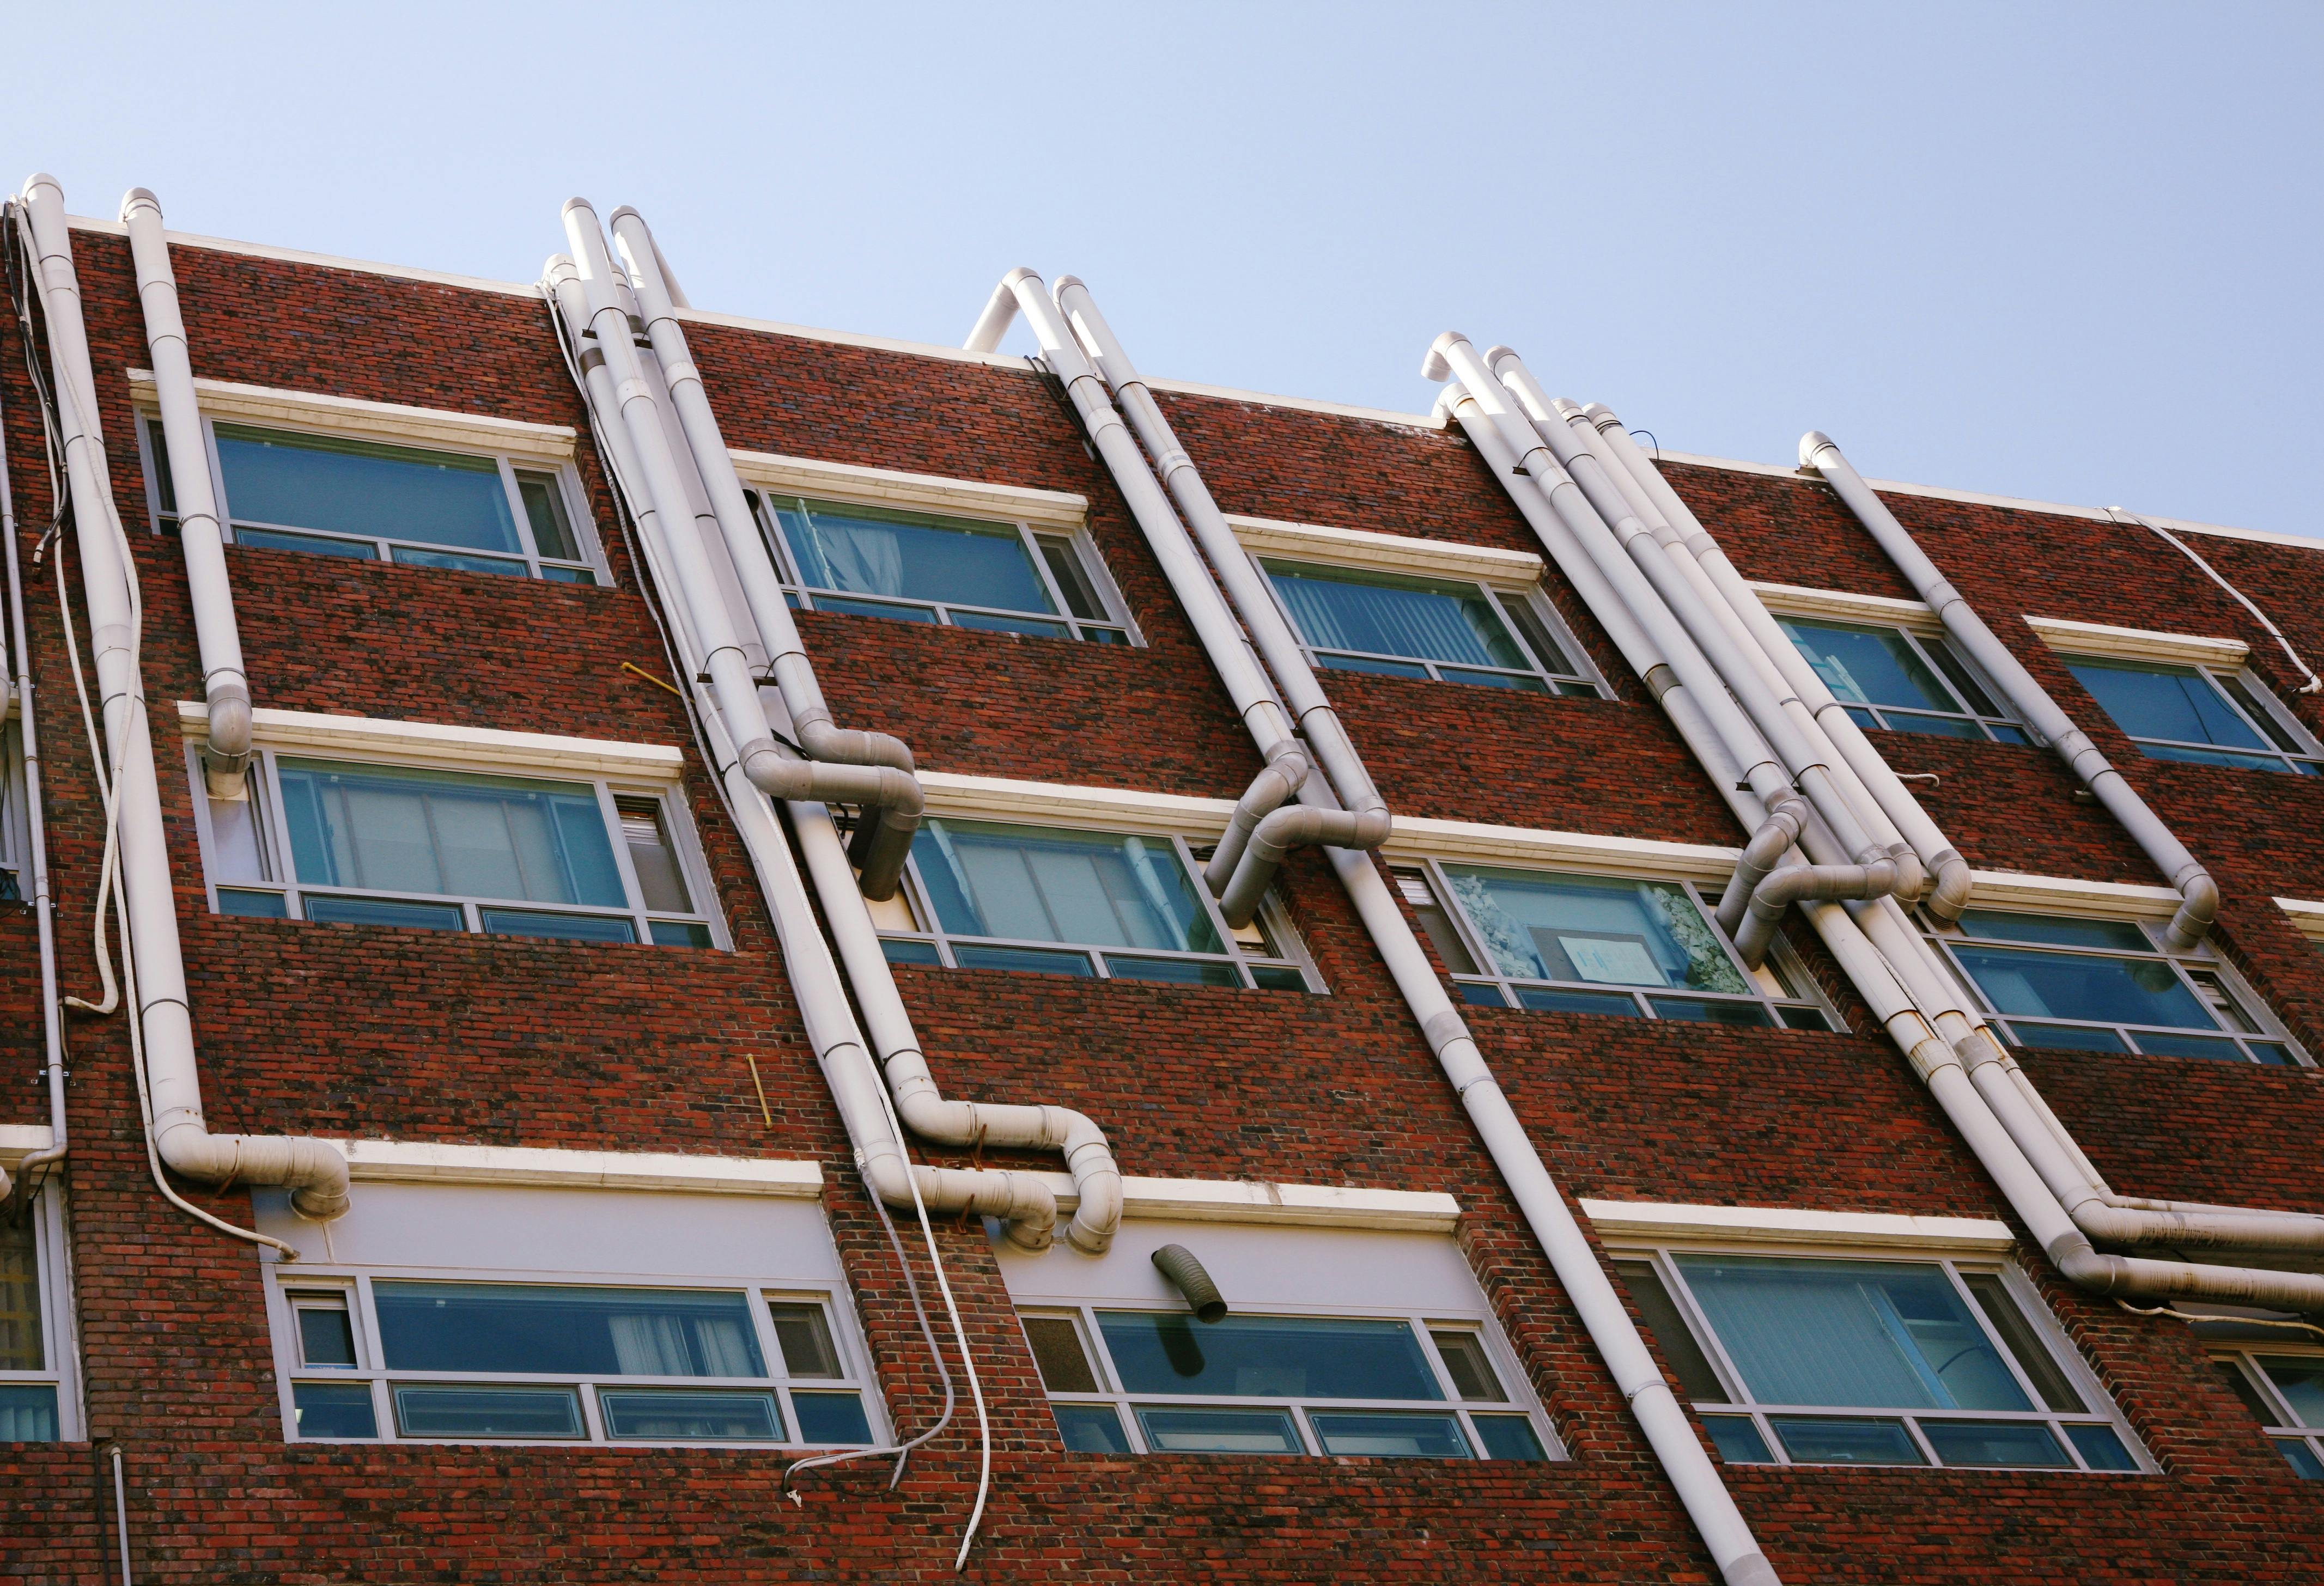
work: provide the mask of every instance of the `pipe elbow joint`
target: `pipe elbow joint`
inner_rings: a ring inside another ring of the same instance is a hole
[[[1935,859],[1933,889],[1923,904],[1941,923],[1950,924],[1956,922],[1969,904],[1973,890],[1973,877],[1970,866],[1957,851],[1948,848],[1940,853]]]
[[[1817,459],[1826,448],[1837,453],[1838,448],[1829,437],[1820,430],[1810,430],[1803,435],[1799,444],[1798,453],[1801,467],[1821,473],[1821,467]]]
[[[1463,333],[1448,329],[1432,342],[1424,358],[1421,373],[1423,378],[1431,381],[1442,381],[1449,378],[1452,371],[1448,353],[1452,346],[1467,344],[1469,339]]]
[[[2219,898],[2217,883],[2208,871],[2198,867],[2182,874],[2176,881],[2183,901],[2165,928],[2166,940],[2172,948],[2183,951],[2193,947],[2206,937],[2215,919]]]

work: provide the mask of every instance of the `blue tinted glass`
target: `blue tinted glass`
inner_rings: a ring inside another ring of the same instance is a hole
[[[1465,665],[1526,669],[1530,664],[1509,634],[1503,620],[1475,585],[1269,560],[1264,565],[1301,632],[1314,648],[1355,650]]]
[[[2324,1360],[2292,1357],[2261,1359],[2259,1364],[2272,1384],[2287,1403],[2293,1415],[2290,1425],[2324,1429]]]
[[[1105,958],[1110,973],[1116,979],[1220,987],[1240,987],[1242,982],[1232,964],[1184,960],[1146,959],[1111,954]]]
[[[1982,741],[1985,736],[1983,729],[1974,723],[1958,718],[1944,718],[1893,711],[1886,714],[1886,724],[1892,730],[1920,734]]]
[[[2324,1460],[2320,1460],[2310,1444],[2301,1440],[2283,1438],[2273,1440],[2274,1445],[2302,1480],[2324,1480]]]
[[[1447,865],[1450,886],[1501,973],[1520,978],[1740,992],[1749,990],[1704,917],[1683,888],[1668,883]]]
[[[415,1437],[578,1439],[586,1434],[576,1390],[569,1388],[518,1388],[444,1386],[397,1386],[392,1392],[400,1431]]]
[[[2209,1030],[2218,1028],[2195,994],[2182,984],[2170,966],[2163,962],[1956,944],[1953,954],[2000,1013]]]
[[[599,1390],[598,1400],[610,1438],[665,1441],[781,1441],[781,1420],[773,1393],[689,1391]]]
[[[650,939],[655,945],[706,948],[715,945],[708,926],[688,922],[655,920],[650,922]]]
[[[1563,991],[1535,986],[1520,986],[1514,988],[1519,1004],[1526,1009],[1633,1018],[1645,1017],[1636,1000],[1623,994]],[[1498,996],[1472,1000],[1499,1002]],[[1465,988],[1482,991],[1491,988]]]
[[[1166,839],[984,823],[932,819],[923,823],[914,843],[914,856],[944,928],[949,934],[1119,947],[1144,947],[1222,954],[1225,950],[1172,844]]]
[[[392,1369],[550,1373],[594,1376],[760,1377],[765,1374],[744,1296],[740,1292],[388,1281],[373,1285],[384,1362]]]
[[[1443,1394],[1410,1325],[1400,1321],[1231,1315],[1214,1323],[1202,1323],[1184,1313],[1101,1312],[1098,1322],[1121,1383],[1130,1392],[1249,1397],[1442,1400]]]
[[[2200,749],[2143,742],[2139,746],[2143,757],[2162,761],[2218,766],[2237,769],[2253,769],[2282,772],[2288,769],[2286,762],[2273,756],[2214,749]],[[2312,774],[2306,766],[2297,768],[2304,773]]]
[[[1543,1461],[1548,1456],[1528,1418],[1521,1415],[1475,1415],[1471,1418],[1484,1448],[1481,1457],[1499,1460]]]
[[[625,918],[569,915],[531,911],[488,908],[482,910],[483,930],[487,935],[570,941],[630,944],[637,939],[632,923]]]
[[[226,915],[246,917],[283,918],[288,917],[287,904],[282,894],[268,891],[248,891],[220,888],[217,893],[219,912]]]
[[[1305,1449],[1287,1412],[1266,1410],[1252,1411],[1139,1406],[1136,1411],[1148,1447],[1157,1452],[1304,1453]]]
[[[2070,1425],[2062,1428],[2090,1470],[2104,1471],[2135,1471],[2139,1466],[2112,1427],[2089,1425]]]
[[[1038,613],[1056,612],[1019,533],[1014,527],[816,502],[793,504],[777,512],[787,541],[810,587]]]
[[[860,1394],[849,1392],[793,1392],[793,1406],[799,1423],[800,1442],[820,1445],[858,1445],[870,1443],[872,1438]]]
[[[2135,1034],[2133,1038],[2139,1051],[2148,1054],[2201,1058],[2222,1061],[2240,1062],[2247,1060],[2244,1052],[2236,1043],[2224,1037],[2159,1034],[2142,1031]]]
[[[463,908],[457,904],[421,904],[374,899],[341,897],[309,893],[302,901],[303,915],[309,921],[465,932],[466,926]]]
[[[1758,1003],[1652,997],[1648,1000],[1656,1017],[1666,1020],[1709,1023],[1741,1028],[1766,1028],[1773,1022],[1766,1010]]]
[[[621,908],[627,900],[595,789],[584,785],[316,761],[283,760],[279,778],[298,879],[304,884],[405,892],[450,894]]]
[[[1061,1437],[1069,1452],[1096,1453],[1130,1453],[1130,1443],[1117,1412],[1111,1406],[1052,1404],[1052,1408]]]
[[[1960,1422],[1925,1419],[1921,1423],[1923,1434],[1945,1465],[2005,1468],[2070,1468],[2071,1462],[2048,1426],[2034,1423],[1992,1422]]]
[[[0,1384],[0,1443],[52,1443],[60,1437],[55,1388],[48,1385]]]
[[[1346,1456],[1462,1459],[1473,1456],[1456,1417],[1451,1415],[1360,1412],[1310,1412],[1309,1419],[1325,1454]]]
[[[1920,1465],[1926,1464],[1901,1422],[1802,1417],[1772,1417],[1772,1424],[1793,1461],[1803,1463],[1892,1465]]]
[[[217,450],[232,514],[235,520],[487,550],[519,552],[521,547],[498,466],[493,459],[221,424],[215,426]]]
[[[1426,666],[1417,663],[1355,657],[1323,652],[1317,656],[1318,664],[1324,669],[1422,679],[1430,677]]]
[[[1960,927],[1968,935],[1984,939],[2034,944],[2082,946],[2131,952],[2152,952],[2153,947],[2137,926],[2126,922],[2034,915],[1969,908],[1960,915]]]
[[[897,964],[939,965],[942,960],[935,944],[918,940],[883,938],[881,944],[883,955],[889,963]]]
[[[954,609],[949,612],[953,625],[967,629],[1017,633],[1030,636],[1063,639],[1071,638],[1071,628],[1063,622]]]
[[[1958,712],[1962,708],[1904,635],[1894,629],[1783,619],[1779,624],[1836,699],[1845,703]]]
[[[348,1383],[334,1384],[298,1383],[293,1385],[293,1407],[297,1434],[303,1438],[367,1439],[378,1436],[373,1392],[368,1384]]]
[[[1747,1416],[1720,1415],[1703,1415],[1702,1423],[1722,1461],[1728,1463],[1775,1463],[1775,1458],[1756,1424]]]
[[[2270,746],[2244,721],[2203,676],[2192,669],[2076,659],[2068,668],[2126,733],[2135,738],[2157,738],[2242,749],[2265,749]]]
[[[369,542],[331,539],[320,536],[283,532],[237,525],[233,532],[235,544],[248,548],[281,549],[327,556],[346,559],[378,560],[377,548]]]
[[[522,577],[528,576],[527,565],[521,561],[499,558],[419,549],[400,546],[392,549],[392,558],[395,563]]]
[[[2013,1021],[2009,1027],[2023,1043],[2028,1047],[2126,1053],[2131,1050],[2116,1032],[2107,1029]]]
[[[1763,1404],[1995,1410],[2034,1409],[2000,1356],[1943,1271],[1934,1264],[1681,1255],[1675,1259],[1686,1282],[1757,1402]]]
[[[1050,950],[988,946],[959,945],[954,950],[958,967],[973,969],[991,969],[1022,973],[1061,974],[1080,978],[1094,978],[1094,970],[1087,954]]]

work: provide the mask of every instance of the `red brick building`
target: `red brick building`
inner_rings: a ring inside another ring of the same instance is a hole
[[[1884,507],[2119,776],[2087,790],[2024,696],[1816,469],[1665,456],[1632,474],[1612,417],[1534,410],[1505,360],[1428,418],[1137,379],[1065,292],[1038,362],[660,306],[662,266],[615,216],[632,280],[586,256],[558,291],[171,234],[145,209],[146,288],[124,224],[62,218],[51,185],[11,208],[0,389],[25,644],[13,629],[0,870],[0,1559],[23,1581],[927,1580],[969,1578],[1150,1581],[2310,1581],[2323,1540],[2324,1332],[2312,1327],[2324,1156],[2324,558],[2306,540],[1888,484]],[[1721,923],[1747,839],[1781,806],[1829,896]],[[38,882],[45,867],[56,995],[105,1001],[92,942],[110,824],[76,670],[121,791],[106,954],[128,1011],[46,1013]],[[2172,875],[2121,816],[2123,786],[2200,864]],[[254,708],[238,747],[217,590]],[[1211,867],[1240,800],[1272,825]],[[1185,450],[1130,438],[1147,399]],[[1683,548],[1691,513],[1740,576]],[[800,710],[809,669],[840,733]],[[1230,876],[1265,894],[1241,927]]]

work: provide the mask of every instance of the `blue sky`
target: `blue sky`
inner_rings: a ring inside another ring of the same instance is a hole
[[[640,207],[697,305],[790,321],[956,344],[1008,266],[1082,274],[1149,373],[1425,411],[1421,354],[1443,328],[1517,346],[1555,392],[1606,402],[1671,448],[1791,465],[1801,430],[1828,429],[1869,475],[2324,536],[2314,466],[2324,425],[2324,5],[1297,5],[1051,7],[493,5],[114,6],[86,1],[16,11],[0,126],[21,170],[56,172],[75,211],[111,216],[127,186],[152,187],[175,228],[525,281],[557,247],[565,197]]]

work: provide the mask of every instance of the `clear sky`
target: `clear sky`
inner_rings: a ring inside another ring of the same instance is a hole
[[[956,344],[1010,265],[1083,275],[1147,373],[1425,412],[1434,392],[1416,373],[1428,340],[1446,327],[1517,346],[1554,392],[1606,402],[1671,448],[1792,465],[1803,429],[1828,429],[1868,475],[2324,536],[2317,476],[2323,415],[2324,5],[1296,5],[1011,6],[410,4],[127,6],[14,6],[0,128],[20,170],[57,173],[76,212],[111,216],[126,187],[152,187],[174,228],[521,281],[562,244],[558,207],[573,193],[642,210],[696,305],[811,325]]]

